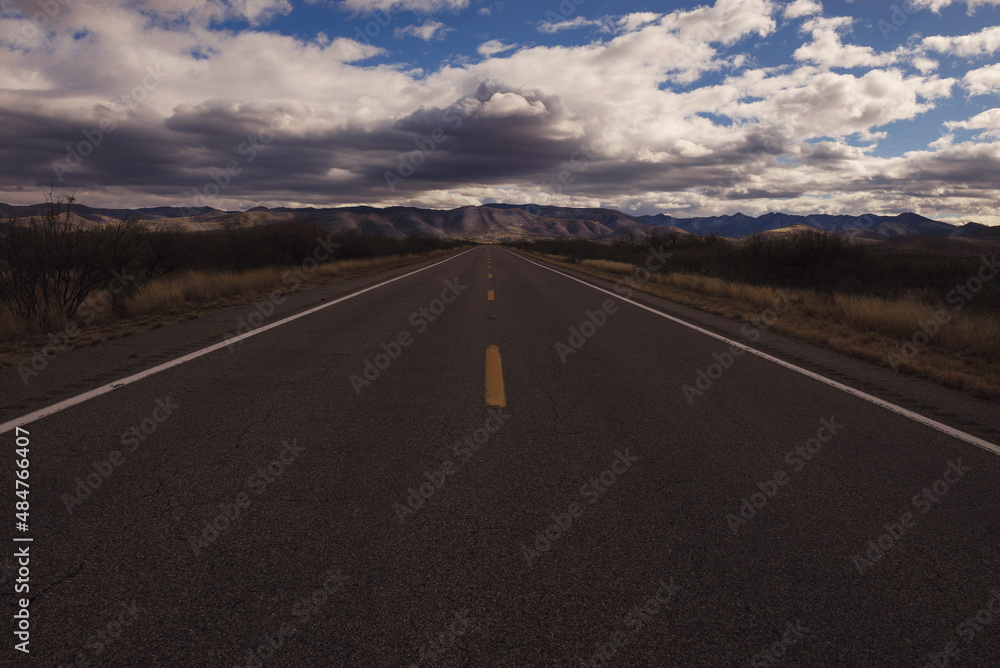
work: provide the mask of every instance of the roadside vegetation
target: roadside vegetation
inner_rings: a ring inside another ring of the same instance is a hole
[[[356,234],[332,234],[317,227],[293,222],[254,227],[243,225],[239,219],[217,231],[191,232],[150,226],[134,217],[112,222],[81,226],[71,219],[73,199],[53,200],[43,215],[27,220],[0,221],[0,363],[12,363],[19,351],[27,350],[55,334],[76,346],[195,316],[202,310],[247,302],[277,288],[289,293],[309,286],[405,265],[458,248],[464,242],[427,238],[394,239]]]
[[[579,240],[550,240],[512,243],[508,245],[562,265],[614,281],[633,276],[637,266],[645,265],[651,247],[671,254],[664,267],[640,284],[631,279],[622,281],[635,288],[729,318],[750,321],[775,302],[779,289],[795,295],[795,306],[777,320],[770,330],[922,377],[990,399],[1000,400],[1000,274],[984,282],[979,277],[984,258],[888,254],[841,236],[813,231],[784,237],[759,235],[738,241],[715,236],[654,235],[646,239],[625,238],[609,244]]]

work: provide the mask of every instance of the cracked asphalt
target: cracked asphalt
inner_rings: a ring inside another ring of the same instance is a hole
[[[493,246],[421,263],[422,271],[25,425],[31,440],[31,654],[16,652],[12,618],[0,664],[58,666],[852,666],[997,665],[1000,654],[1000,543],[995,520],[1000,509],[1000,458],[991,453],[751,354],[741,355],[690,403],[683,391],[728,348],[726,344],[622,301],[590,328],[609,296]],[[253,310],[251,305],[61,355],[25,387],[14,368],[0,376],[0,423],[217,343]],[[995,443],[1000,435],[997,406],[768,334],[755,347]],[[268,323],[412,271],[411,267],[292,294]],[[484,354],[490,344],[501,350],[507,407],[489,409],[484,400]],[[647,296],[641,303],[736,338],[739,325]],[[10,558],[0,558],[9,611],[15,598]],[[0,475],[13,513],[13,454]],[[434,304],[451,285],[452,302]],[[0,437],[13,450],[13,432]]]

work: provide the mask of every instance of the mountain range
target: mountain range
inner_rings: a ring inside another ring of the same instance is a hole
[[[909,213],[894,216],[866,215],[801,215],[770,213],[755,217],[739,213],[722,216],[678,218],[664,214],[633,216],[611,209],[499,204],[462,207],[450,210],[423,209],[412,207],[269,208],[259,207],[244,211],[224,211],[208,207],[193,209],[170,207],[127,209],[97,208],[74,204],[72,210],[73,220],[84,226],[102,223],[132,215],[152,224],[171,224],[190,231],[218,229],[228,224],[261,225],[287,221],[298,221],[336,232],[354,232],[395,237],[422,235],[466,238],[482,241],[504,241],[535,238],[579,238],[595,240],[610,240],[628,232],[642,237],[652,231],[683,234],[717,234],[724,237],[741,238],[755,233],[778,234],[809,228],[843,234],[859,239],[877,241],[908,235],[941,238],[961,238],[1000,242],[1000,228],[971,222],[958,226]],[[17,206],[0,203],[0,218],[22,218],[40,215],[48,205]]]
[[[734,215],[693,218],[676,218],[663,214],[637,217],[650,225],[676,227],[691,233],[700,234],[714,233],[724,237],[741,238],[752,234],[793,228],[803,226],[824,231],[841,233],[858,239],[882,240],[897,236],[911,234],[934,237],[955,237],[993,239],[1000,240],[1000,229],[977,223],[969,223],[959,226],[930,219],[914,213],[905,213],[894,216],[885,216],[866,214],[858,216],[817,214],[811,215],[799,215],[780,213],[768,213],[758,217],[753,217],[740,213]]]

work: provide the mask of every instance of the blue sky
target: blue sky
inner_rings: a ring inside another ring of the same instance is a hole
[[[839,0],[723,0],[675,3],[609,0],[535,2],[472,0],[71,0],[0,0],[0,202],[35,203],[53,185],[89,205],[210,205],[228,209],[268,206],[408,205],[445,208],[496,201],[610,207],[636,213],[663,212],[680,216],[745,212],[847,213],[915,211],[943,219],[1000,223],[1000,65],[1000,0],[901,0],[899,5]]]

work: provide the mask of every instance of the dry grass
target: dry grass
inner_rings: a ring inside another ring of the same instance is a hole
[[[673,273],[668,275],[656,274],[651,276],[650,282],[659,286],[692,292],[721,299],[732,300],[764,309],[773,305],[776,299],[781,299],[771,287],[759,286],[729,282],[722,279],[692,274]],[[621,276],[634,274],[636,267],[627,263],[596,260],[584,260],[581,265]],[[633,281],[628,281],[631,286],[641,289],[643,286]]]
[[[277,288],[287,288],[302,280],[288,269],[269,267],[238,272],[216,272],[190,271],[162,278],[145,286],[141,293],[124,301],[123,307],[128,314],[134,316],[157,314],[181,305],[213,304],[230,298],[267,292]],[[324,282],[328,279],[341,279],[373,272],[413,262],[430,256],[406,255],[334,261],[320,265],[306,277],[308,285]]]
[[[126,312],[133,316],[156,314],[177,306],[212,303],[236,296],[261,292],[281,284],[282,271],[277,268],[264,268],[240,272],[216,272],[190,271],[162,278],[147,285],[139,294],[125,300],[123,306]]]
[[[872,297],[840,294],[832,295],[797,289],[793,291],[794,307],[775,322],[771,331],[858,357],[891,368],[890,355],[897,361],[899,371],[930,379],[949,387],[964,390],[982,398],[1000,400],[1000,313],[967,309],[956,311],[932,300],[929,295],[915,292],[895,301]],[[586,260],[574,265],[557,256],[538,256],[556,264],[614,281],[620,280],[631,287],[709,312],[744,321],[751,321],[781,298],[775,288],[736,283],[716,278],[690,274],[656,274],[643,284],[634,280],[635,266],[621,262]],[[945,309],[950,320],[913,356],[906,357],[903,346],[905,341],[912,341],[921,326],[934,320],[935,311]]]
[[[630,274],[635,270],[635,266],[628,263],[606,260],[597,260],[589,259],[587,260],[582,260],[580,264],[600,270],[618,274]],[[561,261],[565,261],[562,256],[549,256],[549,257],[561,259]]]
[[[203,311],[246,303],[278,289],[288,292],[402,266],[443,254],[450,251],[435,251],[425,254],[411,254],[328,262],[298,276],[289,269],[272,267],[242,271],[188,271],[166,276],[149,283],[136,295],[123,299],[113,310],[110,305],[95,310],[96,316],[87,326],[80,322],[80,335],[72,337],[70,344],[77,347],[196,317]],[[49,341],[46,331],[18,317],[0,304],[0,367],[18,363]],[[66,332],[67,318],[53,315],[57,337]]]

